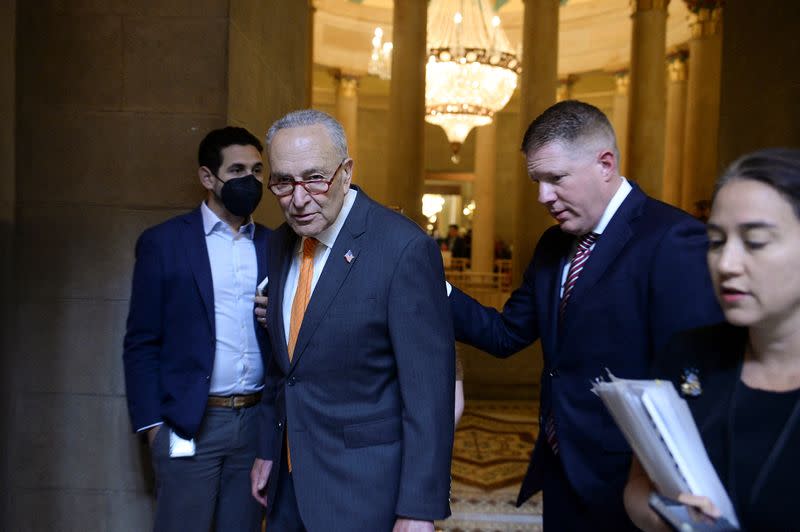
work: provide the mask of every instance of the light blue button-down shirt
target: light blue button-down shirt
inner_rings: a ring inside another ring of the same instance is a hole
[[[226,396],[252,393],[262,389],[264,368],[255,332],[253,312],[253,298],[256,291],[258,270],[255,246],[253,240],[255,225],[251,220],[236,233],[203,202],[201,208],[213,283],[216,341],[215,356],[210,385],[210,394]]]

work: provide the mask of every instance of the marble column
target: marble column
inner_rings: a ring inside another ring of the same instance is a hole
[[[627,144],[628,119],[629,109],[629,99],[628,97],[630,77],[628,69],[615,72],[615,92],[613,98],[613,108],[611,120],[613,126],[616,134],[620,158],[618,164],[622,175],[627,175],[627,163],[628,159]]]
[[[311,36],[297,20],[306,20],[308,4],[281,0],[207,0],[200,6],[181,0],[167,0],[131,10],[112,3],[18,3],[16,41],[16,218],[13,255],[18,273],[14,282],[13,351],[4,357],[12,375],[7,382],[11,417],[4,439],[14,443],[8,449],[9,472],[2,480],[9,510],[1,530],[88,530],[139,531],[152,529],[153,486],[149,452],[140,438],[132,434],[126,406],[122,353],[136,238],[145,228],[198,206],[205,194],[197,181],[197,145],[208,130],[230,123],[244,124],[262,137],[267,125],[264,119],[304,105],[305,55]],[[268,193],[257,214],[263,221],[263,210],[278,209]]]
[[[0,431],[3,435],[0,441],[0,480],[6,488],[10,481],[8,472],[10,448],[16,444],[10,428],[13,377],[12,373],[14,347],[12,343],[14,332],[11,324],[14,314],[14,297],[13,242],[16,204],[15,161],[16,141],[15,137],[16,117],[15,107],[16,93],[16,0],[0,3],[0,117],[4,117],[0,123],[0,294],[0,371]],[[9,499],[4,488],[0,501],[0,529],[6,529]]]
[[[689,60],[682,178],[683,178],[681,202],[683,208],[691,211],[698,200],[710,199],[718,171],[718,145],[721,71],[722,21],[722,7],[711,9],[701,9],[692,15],[690,22],[692,37],[689,42]],[[723,2],[717,1],[718,6]]]
[[[356,75],[345,73],[337,70],[334,75],[336,82],[336,117],[342,125],[346,135],[350,157],[358,162],[358,89],[359,79]],[[356,165],[355,171],[359,170]]]
[[[687,70],[687,59],[688,55],[684,50],[669,55],[667,65],[669,80],[667,91],[667,108],[663,189],[663,201],[681,207],[682,170],[685,128],[686,118]]]
[[[421,212],[421,200],[424,181],[424,141],[425,85],[427,0],[403,0],[394,2],[392,72],[390,86],[388,171],[385,194],[379,194],[377,199],[388,205],[401,207],[406,215],[420,223],[424,221]]]
[[[494,263],[495,211],[495,194],[497,143],[497,126],[496,117],[490,124],[477,128],[475,160],[474,200],[476,206],[472,222],[471,270],[478,272],[492,272]]]
[[[627,176],[637,182],[647,194],[659,198],[662,192],[666,107],[665,59],[667,6],[670,0],[632,0],[633,13],[632,18],[631,67],[629,95],[629,122],[627,149],[628,153]]]
[[[535,118],[554,103],[558,81],[557,74],[559,9],[559,0],[524,0],[522,73],[519,94],[520,106],[519,123],[520,129],[519,140],[521,140],[526,129]],[[537,188],[532,182],[523,161],[518,165],[515,195],[513,258],[513,286],[519,286],[525,269],[530,261],[535,247],[541,235],[553,222],[543,207],[537,204]]]

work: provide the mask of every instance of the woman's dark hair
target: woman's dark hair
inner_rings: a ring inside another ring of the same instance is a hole
[[[770,186],[779,192],[791,205],[796,215],[800,220],[800,149],[788,148],[769,148],[759,150],[746,154],[735,161],[725,170],[716,183],[714,198],[722,187],[734,180],[754,180]]]

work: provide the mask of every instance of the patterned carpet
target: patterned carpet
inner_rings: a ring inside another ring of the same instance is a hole
[[[449,532],[489,532],[534,531],[541,530],[541,497],[537,496],[526,502],[520,509],[515,507],[517,492],[525,472],[538,429],[538,405],[532,402],[514,401],[468,401],[465,411],[456,433],[452,469],[452,486],[451,507],[453,515],[449,519],[437,523],[437,530]]]

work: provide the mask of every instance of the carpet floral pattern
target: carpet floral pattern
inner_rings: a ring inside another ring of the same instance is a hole
[[[451,508],[453,514],[449,519],[437,523],[437,530],[448,532],[508,532],[541,530],[541,496],[537,495],[518,509],[515,505],[518,489],[526,471],[528,462],[538,431],[538,405],[530,401],[468,401],[462,419],[456,432],[453,455]]]

